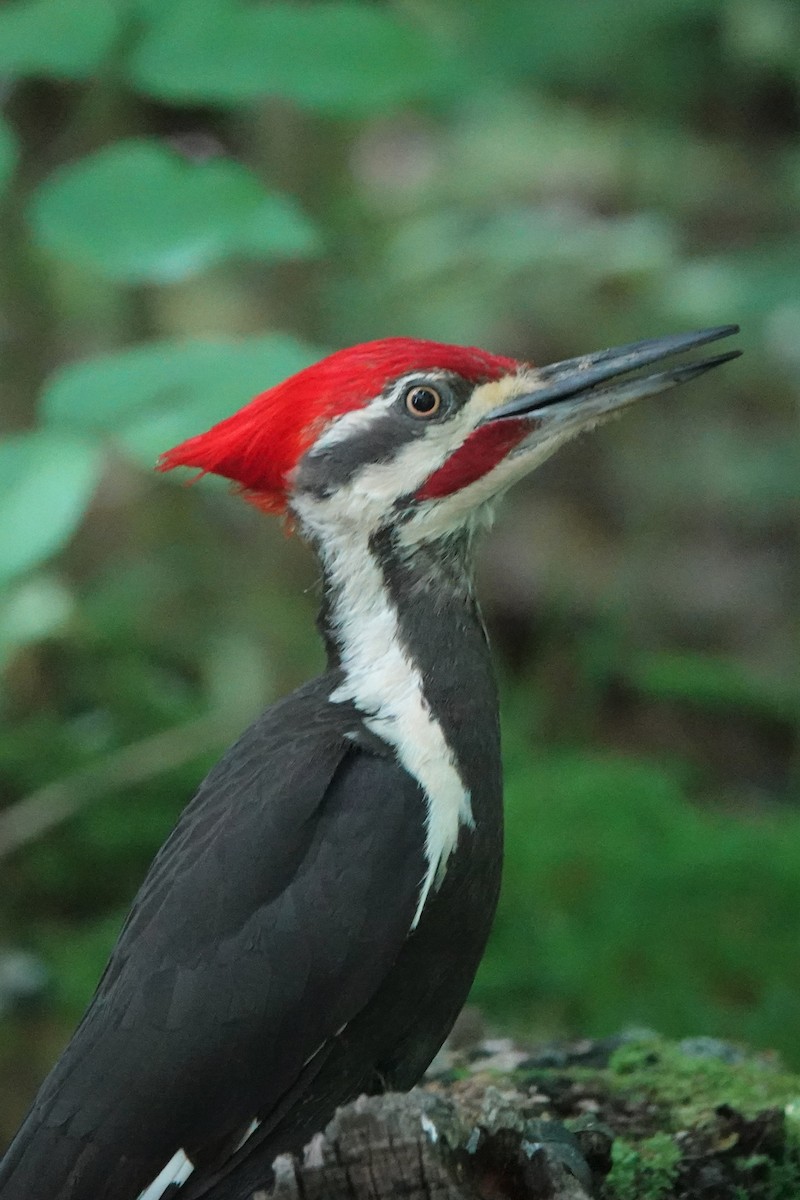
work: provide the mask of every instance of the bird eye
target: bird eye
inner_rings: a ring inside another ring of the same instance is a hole
[[[415,385],[406,393],[405,404],[407,411],[413,416],[423,418],[429,418],[437,415],[442,405],[442,399],[440,393],[432,387],[427,385]]]

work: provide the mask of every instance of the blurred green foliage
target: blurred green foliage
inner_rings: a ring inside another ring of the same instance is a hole
[[[650,763],[606,755],[550,750],[531,762],[529,746],[511,748],[506,791],[510,834],[503,904],[475,996],[522,1027],[548,1022],[555,1032],[565,1027],[597,1034],[626,1023],[683,1033],[690,1029],[713,1029],[758,1043],[764,1040],[796,1060],[795,1018],[800,979],[794,911],[800,897],[800,814],[793,812],[754,825],[697,810],[689,800],[681,775]]]
[[[394,332],[477,344],[541,361],[693,325],[741,321],[746,358],[677,397],[659,399],[564,453],[511,498],[481,562],[481,588],[504,682],[509,860],[497,928],[474,992],[490,1019],[534,1033],[607,1033],[630,1021],[675,1034],[713,1033],[777,1047],[798,1064],[800,859],[798,800],[798,437],[792,408],[800,370],[800,16],[793,0],[589,0],[577,7],[545,0],[253,3],[216,0],[13,0],[0,8],[0,432],[0,855],[0,943],[37,949],[53,973],[48,1000],[0,1022],[0,1134],[11,1126],[87,998],[146,865],[206,767],[255,711],[317,669],[315,569],[299,546],[209,480],[189,492],[150,473],[157,454],[332,347]]]
[[[131,284],[145,282],[170,283],[238,254],[267,259],[301,257],[316,249],[318,240],[312,227],[286,197],[267,192],[252,173],[230,161],[219,158],[200,163],[181,162],[173,153],[142,138],[119,142],[55,173],[39,190],[30,213],[32,226],[41,245],[79,264],[84,263],[112,279]]]

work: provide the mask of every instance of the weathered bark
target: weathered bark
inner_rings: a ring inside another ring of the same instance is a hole
[[[302,1163],[287,1156],[277,1161],[274,1195],[278,1200],[415,1200],[461,1200],[465,1197],[529,1197],[536,1200],[586,1200],[591,1195],[592,1175],[586,1155],[598,1166],[608,1157],[612,1138],[601,1131],[570,1132],[560,1123],[525,1118],[526,1099],[521,1093],[488,1087],[477,1114],[450,1097],[417,1089],[406,1095],[363,1098],[339,1111],[323,1135],[319,1135],[307,1148]]]

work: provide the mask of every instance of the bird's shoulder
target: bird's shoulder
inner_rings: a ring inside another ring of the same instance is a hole
[[[372,814],[376,791],[381,795],[381,821],[368,821],[373,840],[382,840],[398,818],[422,803],[416,783],[397,765],[388,747],[366,729],[358,712],[348,704],[332,704],[328,698],[336,683],[330,676],[320,676],[266,709],[243,733],[208,773],[156,856],[134,902],[100,989],[108,985],[124,962],[129,949],[146,931],[150,944],[155,937],[170,943],[169,959],[185,961],[200,953],[204,942],[220,943],[259,910],[267,907],[303,876],[302,864],[322,838],[330,848],[343,837],[353,837],[359,822]]]

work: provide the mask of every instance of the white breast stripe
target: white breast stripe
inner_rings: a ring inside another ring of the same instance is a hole
[[[181,1186],[186,1182],[194,1170],[194,1166],[181,1148],[173,1156],[158,1175],[139,1195],[137,1200],[160,1200],[167,1188],[173,1184]]]
[[[369,549],[367,537],[352,529],[334,540],[329,535],[324,546],[326,568],[336,593],[331,623],[336,625],[345,680],[329,699],[335,703],[352,701],[365,716],[365,725],[394,748],[401,764],[417,780],[425,793],[427,806],[425,851],[427,866],[412,927],[416,927],[430,889],[441,881],[449,857],[456,845],[460,824],[473,825],[470,796],[460,777],[454,757],[426,701],[421,674],[402,646],[396,610],[388,595],[380,569]]]

